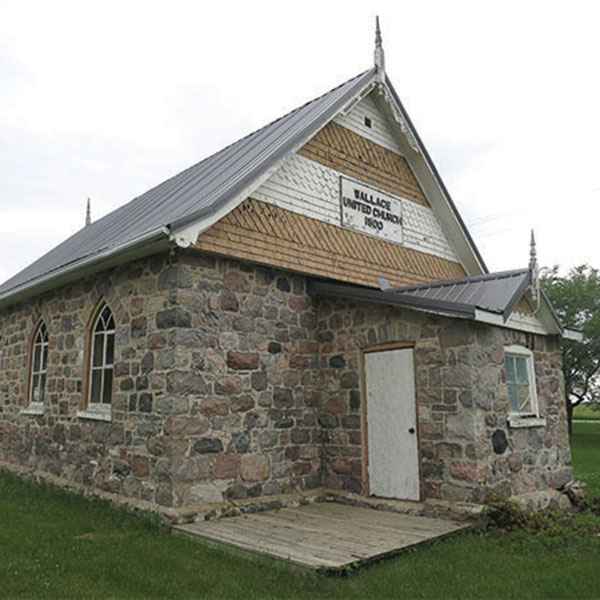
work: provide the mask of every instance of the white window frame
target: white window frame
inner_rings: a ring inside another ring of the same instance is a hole
[[[36,415],[40,415],[44,414],[46,392],[47,376],[47,364],[49,349],[49,337],[48,328],[43,320],[38,323],[35,331],[31,348],[31,353],[29,367],[29,383],[27,403],[26,407],[20,411],[21,414]],[[42,377],[44,382],[43,389],[43,399],[34,400],[36,389],[42,389],[41,383]],[[36,370],[35,362],[36,349],[39,348],[39,364]],[[34,379],[37,375],[38,379],[38,385],[34,387]],[[46,335],[40,338],[43,329]]]
[[[103,303],[94,320],[90,332],[90,337],[86,409],[77,411],[77,416],[80,418],[110,421],[112,412],[112,390],[111,388],[110,402],[106,403],[102,402],[104,391],[105,378],[104,374],[106,370],[110,369],[113,373],[111,380],[111,385],[114,385],[114,362],[115,346],[114,342],[115,336],[115,321],[113,312],[108,304]],[[100,402],[94,402],[92,399],[93,381],[93,375],[95,371],[100,371],[101,375],[100,379],[101,383],[100,394],[99,393]],[[113,327],[99,331],[96,330],[106,308],[109,310],[113,323]],[[94,366],[95,352],[95,341],[97,336],[102,336],[103,340],[102,347],[102,355],[100,364]],[[113,335],[113,358],[111,363],[107,362],[107,350],[108,346],[107,339],[109,335]]]
[[[508,380],[506,381],[509,418],[509,425],[512,427],[523,427],[542,426],[546,424],[546,419],[540,418],[537,391],[537,384],[535,374],[534,356],[532,351],[523,346],[517,345],[504,346],[505,357],[512,356],[525,359],[526,364],[531,402],[531,410],[526,412],[513,412],[510,406],[510,400],[508,397]],[[506,361],[504,367],[506,370]]]

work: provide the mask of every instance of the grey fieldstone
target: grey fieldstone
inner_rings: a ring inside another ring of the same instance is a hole
[[[492,445],[493,449],[496,454],[500,454],[504,453],[508,446],[508,440],[505,431],[498,428],[492,435]]]
[[[554,483],[554,487],[559,490],[565,487],[569,483],[573,481],[574,477],[574,471],[572,467],[564,467],[554,472],[553,477]]]
[[[194,451],[199,454],[212,453],[217,453],[223,451],[223,444],[219,438],[209,437],[204,437],[195,442],[194,447]]]
[[[332,429],[338,426],[339,420],[337,416],[325,413],[318,414],[318,421],[321,426],[326,429]]]
[[[335,355],[329,359],[329,363],[330,367],[335,368],[342,368],[346,366],[346,361],[342,355]]]
[[[242,454],[248,452],[250,445],[251,438],[249,432],[245,431],[233,434],[232,439],[232,445],[234,452]]]
[[[195,484],[190,488],[189,497],[189,503],[198,505],[223,502],[223,495],[216,485],[209,483]]]

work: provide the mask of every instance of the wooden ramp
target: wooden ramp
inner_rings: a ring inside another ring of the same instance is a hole
[[[327,502],[238,516],[175,526],[175,530],[179,532],[291,562],[304,567],[334,571],[372,561],[398,553],[410,547],[448,535],[468,526],[464,524],[442,519],[407,515]]]

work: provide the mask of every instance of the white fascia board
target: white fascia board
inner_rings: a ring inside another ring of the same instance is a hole
[[[340,115],[345,116],[349,114],[360,102],[370,94],[377,84],[374,80],[371,83],[367,84],[365,88],[360,92],[336,114],[333,118],[335,118]]]
[[[536,313],[539,320],[550,334],[557,334],[562,336],[565,333],[561,326],[557,321],[551,308],[543,298]]]
[[[502,315],[488,311],[483,310],[475,308],[475,320],[481,322],[498,326],[505,326],[506,324]]]
[[[201,218],[193,223],[185,226],[181,229],[171,233],[170,239],[181,248],[189,248],[194,246],[199,236],[206,231],[238,206],[266,181],[280,166],[282,162],[286,159],[289,153],[287,153],[262,175],[258,177],[240,193],[234,197],[227,203],[213,213]]]
[[[583,334],[581,331],[565,328],[567,329],[564,329],[562,337],[571,340],[580,342],[583,341]]]

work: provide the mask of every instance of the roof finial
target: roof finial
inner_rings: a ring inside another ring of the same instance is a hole
[[[382,44],[382,40],[379,22],[379,18],[380,17],[376,16],[376,27],[375,42],[374,63],[379,75],[381,79],[383,79],[384,73],[385,64],[384,53]]]
[[[539,269],[537,259],[536,241],[535,240],[534,229],[531,230],[530,247],[529,276],[530,276],[530,286],[533,300],[537,301],[539,297],[540,286],[539,277]]]
[[[85,225],[86,227],[90,225],[91,223],[91,208],[90,199],[88,196],[87,203]]]

